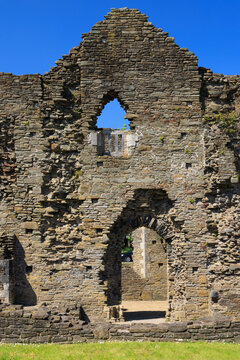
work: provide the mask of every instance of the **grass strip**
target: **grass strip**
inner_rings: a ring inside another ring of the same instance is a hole
[[[231,360],[240,360],[240,345],[227,343],[209,343],[205,342],[187,343],[131,342],[115,342],[113,343],[107,342],[105,343],[94,343],[68,344],[64,345],[56,344],[32,344],[30,345],[22,344],[0,345],[0,360],[44,360],[75,360],[79,359],[84,360],[135,360],[149,359],[153,360],[157,359],[166,360]]]

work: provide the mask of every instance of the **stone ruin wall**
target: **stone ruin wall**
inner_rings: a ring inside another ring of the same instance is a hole
[[[57,65],[44,75],[29,75],[17,76],[0,72],[0,154],[1,176],[0,248],[1,261],[11,260],[13,271],[12,280],[15,304],[59,306],[78,316],[80,307],[90,320],[108,319],[108,306],[121,302],[121,276],[120,247],[123,236],[141,226],[152,228],[165,240],[168,265],[168,319],[182,321],[217,314],[237,318],[240,312],[239,217],[239,135],[240,77],[215,74],[207,69],[199,68],[196,56],[186,49],[179,48],[167,33],[154,27],[138,10],[113,9],[102,22],[97,23],[88,34],[84,34],[82,43],[57,61]],[[99,152],[96,121],[106,103],[115,98],[119,100],[131,122],[129,133],[133,139],[131,151],[117,156],[110,156]],[[14,254],[7,250],[1,250],[6,239],[14,249]]]
[[[59,316],[49,309],[43,309],[36,311],[30,310],[26,307],[23,309],[15,309],[13,308],[2,310],[0,305],[1,322],[0,323],[0,341],[3,343],[62,343],[96,342],[103,341],[142,341],[161,342],[178,341],[205,341],[240,342],[240,321],[229,320],[219,318],[212,321],[201,321],[178,323],[169,322],[156,324],[122,323],[85,323],[81,320],[64,315]]]

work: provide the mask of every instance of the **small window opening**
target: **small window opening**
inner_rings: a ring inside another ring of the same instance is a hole
[[[158,263],[158,266],[159,268],[163,266],[163,263]]]
[[[86,271],[88,271],[92,270],[92,266],[86,266]]]
[[[100,129],[114,129],[127,130],[130,128],[129,125],[130,124],[129,120],[125,119],[124,118],[125,112],[124,110],[117,99],[115,99],[107,103],[97,121],[97,127]]]
[[[26,266],[26,274],[28,274],[32,272],[33,270],[33,266]]]
[[[183,132],[182,134],[181,132],[181,139],[185,138],[187,134]]]
[[[152,244],[156,244],[156,240],[154,240],[153,239]]]
[[[211,290],[211,300],[215,303],[217,303],[219,299],[219,293],[217,291],[213,290],[212,292]]]
[[[97,162],[97,167],[99,167],[103,166],[103,162]]]
[[[28,193],[32,192],[33,188],[32,186],[28,186],[27,189],[27,193]]]
[[[33,229],[25,229],[25,233],[28,234],[32,234],[33,233]]]
[[[186,169],[188,169],[192,167],[192,164],[190,163],[186,163]]]
[[[91,200],[92,204],[94,204],[98,202],[99,198],[92,198]]]
[[[192,269],[192,273],[194,273],[198,271],[198,267],[193,267]]]

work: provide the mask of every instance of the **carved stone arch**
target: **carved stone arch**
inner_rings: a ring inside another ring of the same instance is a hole
[[[149,228],[155,231],[159,234],[164,241],[164,245],[166,250],[166,241],[170,242],[174,237],[174,234],[176,231],[170,219],[165,216],[161,216],[157,217],[148,215],[150,216],[138,216],[134,217],[129,220],[129,229],[127,226],[124,232],[125,234],[129,233],[136,229],[136,228],[143,227]]]

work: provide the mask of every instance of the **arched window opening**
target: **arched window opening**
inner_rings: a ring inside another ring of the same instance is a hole
[[[108,91],[102,98],[96,110],[95,114],[92,118],[91,127],[92,131],[89,136],[90,143],[96,148],[97,156],[106,155],[116,157],[130,156],[134,153],[138,139],[138,135],[135,131],[135,120],[139,117],[135,114],[130,112],[127,104],[122,101],[118,93],[114,91]]]
[[[125,119],[124,118],[125,112],[123,108],[120,104],[117,98],[114,99],[106,104],[97,120],[97,124],[96,124],[98,129],[103,129],[122,130],[126,130],[130,129],[130,124],[129,120]]]
[[[92,145],[96,146],[97,154],[100,155],[116,156],[114,157],[130,156],[134,151],[138,138],[136,133],[132,132],[133,128],[130,124],[130,121],[124,118],[125,113],[124,109],[127,110],[127,106],[123,106],[122,102],[119,101],[116,94],[114,93],[103,98],[102,106],[106,104],[101,113],[99,108],[100,114],[98,118],[95,131],[90,134],[90,140]]]

